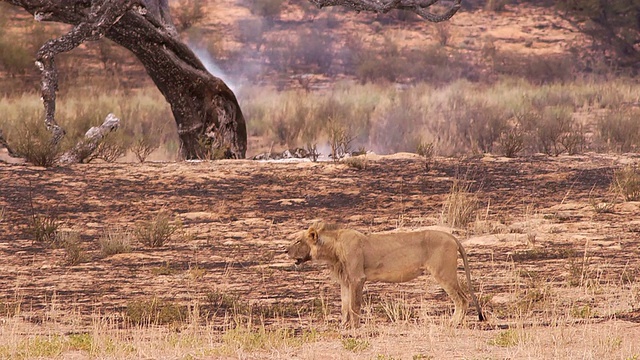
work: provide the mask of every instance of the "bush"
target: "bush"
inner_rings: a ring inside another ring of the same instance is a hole
[[[34,242],[46,244],[48,246],[55,246],[58,239],[57,235],[59,224],[56,217],[45,215],[33,214],[30,222],[26,230],[30,233]]]
[[[139,162],[143,163],[151,153],[160,147],[160,143],[156,136],[156,132],[143,132],[137,136],[130,148],[130,149],[134,154]]]
[[[188,319],[189,313],[187,306],[181,305],[161,300],[155,298],[148,301],[132,301],[127,304],[125,312],[126,317],[131,324],[139,326],[144,325],[148,326],[151,325],[179,324],[184,322]]]
[[[613,192],[622,195],[626,201],[636,201],[640,200],[640,174],[636,167],[627,166],[626,168],[619,169],[614,172],[613,180],[611,186]]]
[[[64,248],[65,252],[65,263],[72,266],[77,265],[82,262],[86,260],[87,257],[81,245],[80,236],[77,232],[71,232],[67,231],[59,233],[59,238],[58,243]]]
[[[545,84],[560,81],[567,81],[575,78],[575,60],[569,55],[530,55],[497,50],[494,46],[488,43],[483,48],[483,54],[489,61],[491,65],[491,69],[494,74],[511,76],[512,77],[523,78],[535,84]]]
[[[469,142],[483,152],[492,152],[494,144],[505,130],[507,126],[508,115],[504,110],[497,106],[492,106],[482,103],[472,103],[466,111],[468,117],[467,121],[471,121],[468,134]]]
[[[343,158],[351,152],[352,143],[355,137],[349,127],[333,119],[329,119],[328,127],[327,129],[329,141],[329,145],[331,149],[331,156],[334,161],[335,162]]]
[[[498,12],[500,11],[504,11],[505,7],[506,4],[510,3],[510,0],[487,0],[487,1],[485,5],[485,10],[490,11]]]
[[[17,155],[25,158],[27,162],[37,166],[47,167],[51,167],[55,165],[62,154],[63,150],[60,144],[54,142],[52,133],[48,131],[42,122],[33,120],[26,120],[18,130],[16,138],[10,139],[11,144]]]
[[[434,162],[435,148],[434,144],[431,142],[422,142],[422,141],[418,144],[416,153],[421,156],[422,156],[425,162],[425,171],[430,171],[433,163]]]
[[[566,107],[547,107],[543,112],[536,130],[539,149],[546,154],[550,155],[557,156],[567,149],[562,145],[562,140],[564,136],[572,131],[573,127],[572,110]]]
[[[134,231],[135,237],[143,244],[150,247],[162,247],[168,241],[175,232],[181,228],[181,223],[178,221],[172,223],[170,215],[167,211],[160,211],[153,220],[141,223]]]
[[[366,170],[368,164],[368,160],[365,155],[361,155],[363,156],[349,157],[344,159],[341,161],[351,168],[353,168],[359,170]]]
[[[21,75],[26,73],[34,68],[34,56],[23,46],[21,46],[10,40],[5,38],[1,33],[0,36],[0,67],[13,77],[16,75]]]
[[[260,52],[260,49],[265,42],[265,35],[266,25],[264,19],[253,19],[247,18],[247,19],[239,19],[237,25],[239,29],[238,36],[240,41],[244,43],[251,43],[255,44],[255,50]]]
[[[524,135],[518,126],[513,126],[503,131],[500,136],[499,141],[500,147],[505,157],[513,158],[524,149]]]
[[[177,5],[171,7],[171,14],[177,29],[180,31],[184,31],[201,22],[206,17],[209,4],[205,4],[203,0],[180,0]]]
[[[128,140],[123,133],[111,132],[105,136],[91,155],[85,159],[86,164],[96,159],[100,159],[111,164],[125,155],[129,147]]]
[[[334,57],[332,48],[333,40],[331,36],[328,33],[319,31],[316,29],[312,29],[304,32],[299,36],[296,46],[297,59],[300,59],[300,64],[307,68],[307,72],[312,69],[321,73],[326,73],[330,70]]]
[[[608,112],[597,120],[597,128],[601,141],[609,146],[608,147],[616,151],[625,152],[636,151],[640,142],[640,123],[638,119],[640,116],[640,110],[615,109]]]

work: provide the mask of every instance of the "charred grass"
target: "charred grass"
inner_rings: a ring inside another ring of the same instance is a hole
[[[58,357],[75,352],[90,356],[124,358],[150,352],[161,358],[187,352],[195,357],[218,356],[304,357],[311,349],[372,357],[412,358],[419,355],[441,357],[451,354],[438,344],[445,339],[459,343],[460,336],[473,339],[475,346],[463,351],[470,356],[518,351],[529,354],[555,350],[560,358],[570,358],[577,353],[610,354],[627,359],[640,352],[627,326],[637,320],[637,301],[640,297],[637,230],[631,225],[639,209],[633,201],[619,201],[611,213],[597,213],[590,205],[590,198],[611,196],[614,175],[626,167],[594,153],[588,157],[532,157],[519,161],[494,162],[479,158],[456,159],[436,157],[427,173],[422,158],[368,160],[367,168],[356,170],[340,162],[303,163],[219,162],[146,164],[94,164],[48,169],[1,165],[2,216],[0,249],[8,261],[2,267],[0,306],[2,315],[0,356],[21,358]],[[483,215],[467,224],[448,228],[463,240],[469,256],[473,282],[489,322],[477,323],[472,306],[463,328],[453,329],[447,325],[452,309],[447,295],[427,276],[405,284],[367,284],[362,329],[352,332],[339,329],[339,291],[319,265],[306,265],[296,268],[283,252],[289,236],[320,216],[367,232],[446,224],[441,214],[461,173],[465,175],[466,193],[471,195]],[[35,240],[30,214],[56,217],[57,233],[74,234],[73,248],[47,246]],[[135,231],[140,228],[173,229],[169,240],[155,247],[136,239]],[[592,343],[553,342],[549,334],[566,341],[568,332]],[[425,353],[416,338],[429,339],[433,352]],[[499,224],[477,232],[476,222]],[[30,190],[33,204],[23,200]],[[583,335],[593,327],[599,335]]]

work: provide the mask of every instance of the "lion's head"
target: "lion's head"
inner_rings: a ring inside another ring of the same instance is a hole
[[[296,260],[296,264],[300,264],[312,260],[326,260],[323,255],[327,253],[331,255],[330,258],[335,258],[335,250],[332,245],[334,241],[325,242],[332,237],[330,235],[327,239],[327,233],[341,228],[335,224],[328,224],[321,221],[316,221],[310,226],[308,230],[295,233],[292,237],[293,241],[287,250],[288,256]],[[321,239],[322,235],[325,238]]]
[[[287,252],[288,256],[296,261],[296,265],[298,265],[311,260],[311,249],[309,245],[306,240],[307,231],[302,231],[294,234],[294,239],[290,246],[287,248]]]

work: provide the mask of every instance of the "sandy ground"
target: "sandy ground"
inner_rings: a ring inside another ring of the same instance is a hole
[[[158,299],[177,304],[200,304],[203,320],[209,324],[223,323],[228,310],[212,299],[223,294],[259,311],[266,326],[286,327],[299,331],[316,326],[338,334],[279,353],[236,353],[237,357],[273,357],[326,358],[327,350],[337,358],[374,358],[382,353],[397,359],[438,353],[437,358],[632,358],[640,354],[640,318],[639,203],[617,202],[610,213],[597,213],[594,204],[613,200],[609,187],[614,170],[638,160],[632,156],[592,155],[559,157],[438,159],[428,173],[421,159],[413,154],[370,158],[365,170],[334,163],[286,163],[238,161],[125,164],[94,164],[45,169],[22,165],[0,164],[0,258],[0,301],[8,320],[19,303],[19,320],[28,325],[21,332],[29,335],[52,330],[69,333],[90,329],[97,313],[125,320],[127,307],[136,302]],[[458,234],[468,252],[476,289],[490,321],[480,324],[471,308],[464,328],[452,329],[445,326],[453,304],[433,280],[426,276],[404,284],[368,284],[365,289],[368,306],[363,329],[353,335],[338,331],[339,290],[319,264],[296,267],[283,253],[291,234],[305,228],[317,217],[368,232],[436,227]],[[183,224],[165,247],[151,248],[135,242],[130,253],[101,257],[99,242],[105,233],[119,229],[133,230],[163,211]],[[75,266],[66,264],[64,249],[54,249],[34,241],[29,229],[34,214],[57,219],[59,230],[79,232],[85,260]],[[447,227],[442,218],[442,206],[455,178],[468,180],[481,203],[476,220],[464,229]],[[507,346],[492,345],[492,339],[513,328],[523,340]],[[368,339],[367,349],[357,352],[345,351],[344,336]],[[388,307],[393,305],[406,315],[405,321],[390,320]],[[318,303],[324,303],[325,315],[318,316]]]

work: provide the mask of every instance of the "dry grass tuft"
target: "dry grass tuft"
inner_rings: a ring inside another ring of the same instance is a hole
[[[174,233],[182,228],[180,220],[173,221],[170,213],[165,210],[161,210],[152,220],[143,222],[138,225],[134,231],[135,237],[144,245],[155,248],[164,246]]]
[[[476,212],[479,207],[479,200],[477,194],[471,191],[472,182],[462,179],[455,179],[447,196],[443,205],[442,216],[443,222],[452,227],[465,227],[472,222],[476,220]]]

